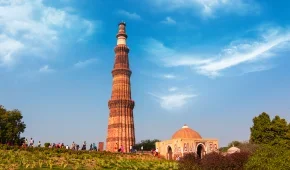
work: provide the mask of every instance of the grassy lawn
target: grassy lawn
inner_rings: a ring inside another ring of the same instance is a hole
[[[52,169],[116,169],[120,170],[135,169],[142,169],[146,170],[150,169],[163,170],[178,169],[176,162],[164,160],[164,159],[154,157],[150,155],[144,154],[145,155],[137,154],[126,154],[103,152],[76,151],[67,150],[63,149],[48,149],[44,148],[26,149],[12,149],[0,149],[0,169],[33,169],[37,170]]]

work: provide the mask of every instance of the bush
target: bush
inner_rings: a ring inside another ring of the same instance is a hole
[[[227,150],[231,147],[222,147],[218,149],[220,152],[227,152]]]
[[[248,152],[252,153],[256,151],[258,147],[258,145],[253,143],[251,143],[248,141],[238,142],[240,141],[231,141],[233,142],[229,143],[227,147],[223,147],[219,148],[219,151],[223,152],[227,152],[227,150],[233,146],[234,146],[240,149],[241,152]]]
[[[227,166],[228,162],[226,162],[226,157],[219,153],[214,152],[209,154],[208,154],[204,156],[204,158],[200,161],[200,165],[198,166],[202,167],[200,168],[204,170],[211,169],[219,170],[223,169],[227,169]]]
[[[46,142],[45,144],[44,142],[44,147],[47,147],[48,148],[50,144],[51,143]]]
[[[195,153],[191,153],[184,155],[183,158],[180,159],[179,164],[179,169],[182,170],[198,170],[200,169],[199,164],[200,164],[200,160],[196,155]]]
[[[242,152],[248,152],[253,153],[258,149],[259,145],[248,142],[245,142],[241,143],[238,147],[241,151]]]
[[[259,147],[257,151],[250,157],[245,167],[250,170],[263,169],[273,170],[280,169],[290,169],[290,149],[289,151],[286,147],[278,146],[274,146],[264,145],[260,147]]]
[[[181,160],[179,163],[179,168],[183,170],[225,170],[223,169],[232,170],[240,170],[244,169],[246,163],[250,156],[250,152],[246,152],[234,153],[229,155],[225,155],[225,156],[219,153],[214,152],[206,155],[205,155],[203,159],[200,159],[195,156],[195,154],[189,154],[185,156]]]
[[[241,152],[239,153],[234,153],[230,155],[228,155],[224,158],[226,158],[227,165],[229,169],[241,170],[244,169],[247,162],[251,154],[250,152]]]

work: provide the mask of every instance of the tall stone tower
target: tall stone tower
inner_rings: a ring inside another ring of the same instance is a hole
[[[130,81],[131,71],[129,67],[129,61],[128,57],[129,49],[126,44],[127,35],[126,32],[126,24],[123,22],[119,23],[118,32],[116,36],[117,38],[117,45],[114,49],[115,55],[114,67],[112,71],[113,80],[111,100],[109,100],[108,104],[110,112],[109,115],[108,127],[106,143],[106,150],[109,151],[114,152],[122,146],[124,147],[124,152],[129,152],[130,146],[135,144],[135,139],[134,120],[133,116],[134,102],[131,98],[131,86]]]

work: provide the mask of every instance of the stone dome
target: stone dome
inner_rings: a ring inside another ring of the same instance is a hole
[[[177,131],[173,134],[172,139],[185,138],[189,138],[202,139],[201,135],[197,132],[194,130],[190,128],[185,124],[181,129]]]
[[[227,154],[238,153],[240,152],[240,149],[234,146],[233,146],[227,150]]]

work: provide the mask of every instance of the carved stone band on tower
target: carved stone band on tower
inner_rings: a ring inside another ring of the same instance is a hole
[[[133,111],[135,103],[131,98],[131,90],[130,77],[132,72],[129,67],[129,59],[128,57],[129,49],[126,44],[127,37],[126,30],[126,24],[123,22],[119,23],[118,32],[116,36],[117,40],[117,45],[114,50],[115,52],[115,58],[114,67],[112,71],[113,81],[111,100],[109,100],[108,104],[110,112],[109,116],[107,136],[106,143],[106,150],[112,152],[116,152],[119,148],[123,147],[124,152],[129,152],[130,146],[135,146],[135,135],[134,122]]]

